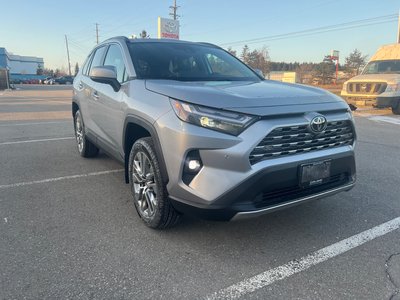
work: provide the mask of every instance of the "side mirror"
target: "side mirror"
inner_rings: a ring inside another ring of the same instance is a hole
[[[89,76],[93,81],[105,84],[107,84],[111,85],[115,92],[118,92],[121,86],[122,85],[118,82],[117,77],[116,68],[113,66],[103,66],[99,67],[93,67],[90,71]]]
[[[255,73],[261,77],[261,78],[265,79],[263,72],[259,69],[253,69]]]

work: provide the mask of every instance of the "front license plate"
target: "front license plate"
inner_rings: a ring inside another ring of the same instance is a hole
[[[307,164],[301,165],[300,168],[300,186],[304,187],[308,187],[321,184],[323,183],[330,177],[331,161],[320,161],[322,162],[318,162]]]

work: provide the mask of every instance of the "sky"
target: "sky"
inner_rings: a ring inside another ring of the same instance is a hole
[[[210,42],[226,48],[230,46],[239,53],[246,43],[252,50],[266,47],[272,61],[299,62],[319,62],[334,49],[340,51],[340,61],[344,63],[344,58],[356,48],[369,57],[382,45],[396,42],[397,30],[397,18],[400,7],[400,0],[288,0],[284,1],[264,0],[225,0],[177,0],[180,23],[180,38],[184,40]],[[95,24],[98,23],[100,42],[113,36],[139,34],[144,28],[152,38],[157,38],[157,16],[168,17],[173,0],[70,0],[66,1],[30,0],[21,0],[17,1],[1,0],[0,47],[5,47],[8,52],[19,55],[44,57],[45,68],[66,68],[68,64],[65,40],[65,34],[68,38],[72,70],[77,61],[80,66],[90,51],[96,44]]]

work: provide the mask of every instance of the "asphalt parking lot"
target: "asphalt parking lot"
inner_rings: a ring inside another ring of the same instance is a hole
[[[164,231],[155,231],[144,226],[135,212],[128,185],[125,184],[121,165],[102,153],[95,159],[82,159],[76,150],[70,108],[71,90],[67,87],[32,87],[0,93],[0,299],[189,299],[241,297],[245,299],[400,299],[400,118],[387,111],[362,110],[355,113],[358,137],[357,156],[358,181],[356,187],[349,192],[245,221],[225,223],[206,221],[185,217],[177,227]]]

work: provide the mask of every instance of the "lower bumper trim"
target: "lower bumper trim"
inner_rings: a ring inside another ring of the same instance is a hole
[[[290,201],[282,203],[258,210],[251,211],[241,212],[236,213],[231,220],[238,220],[252,218],[259,216],[278,210],[299,204],[309,201],[318,199],[326,197],[337,193],[343,191],[347,191],[351,190],[354,186],[356,182],[352,182],[352,183],[336,188],[315,194]]]

